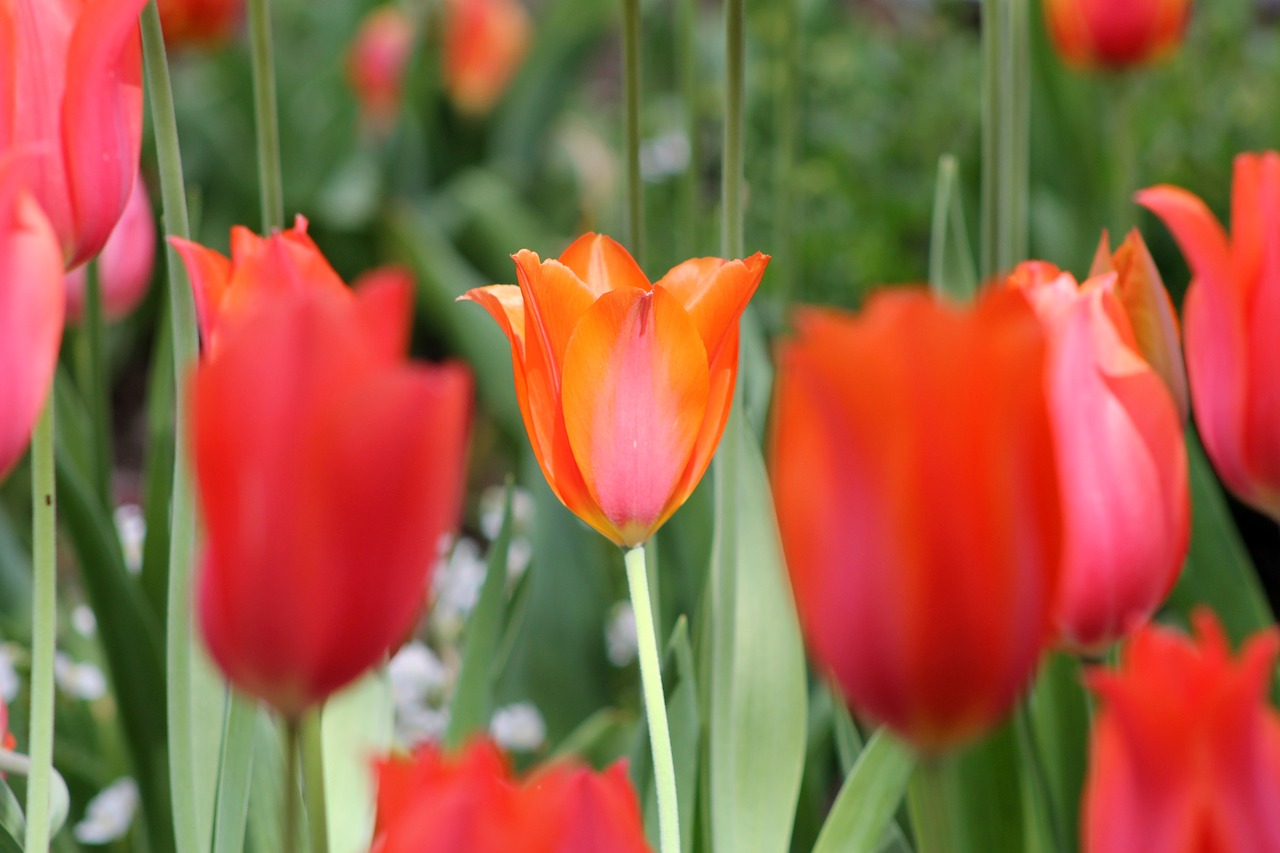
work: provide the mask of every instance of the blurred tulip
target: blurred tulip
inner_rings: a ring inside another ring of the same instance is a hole
[[[0,150],[26,146],[42,157],[39,167],[30,171],[31,189],[58,234],[68,269],[79,265],[99,252],[121,216],[138,174],[143,115],[138,17],[146,0],[10,0],[0,4],[0,56],[7,57],[7,73],[0,76]]]
[[[166,45],[171,48],[217,44],[230,38],[240,24],[243,17],[244,0],[157,0]]]
[[[359,104],[362,115],[375,131],[385,134],[393,127],[400,107],[403,78],[415,44],[415,28],[410,17],[395,4],[376,8],[365,16],[350,48],[347,63],[347,77]]]
[[[1054,619],[1060,642],[1072,651],[1097,652],[1147,621],[1175,583],[1187,551],[1190,527],[1190,506],[1187,462],[1181,420],[1165,382],[1140,354],[1132,329],[1116,292],[1117,274],[1098,275],[1079,287],[1073,277],[1046,263],[1023,263],[1008,280],[1009,286],[1024,290],[1044,324],[1049,338],[1049,400],[1056,433],[1064,515],[1064,563]]]
[[[11,154],[0,154],[0,480],[9,472],[25,450],[50,389],[56,367],[63,328],[64,302],[62,250],[51,224],[23,182],[30,170],[30,164]]]
[[[474,116],[484,115],[496,104],[523,60],[528,48],[531,30],[528,14],[518,0],[446,0],[445,11],[443,69],[445,90],[455,107],[462,113]]]
[[[977,736],[1005,716],[1030,678],[1051,630],[1051,608],[1061,565],[1061,511],[1052,427],[1045,386],[1047,347],[1044,333],[1024,295],[1007,289],[987,292],[973,309],[956,310],[921,292],[898,290],[875,295],[860,316],[812,308],[797,312],[794,337],[780,346],[771,450],[773,492],[787,562],[808,647],[821,668],[830,672],[853,708],[887,724],[925,750],[941,750]]]
[[[151,282],[156,250],[156,230],[150,201],[144,182],[139,177],[124,212],[98,258],[98,271],[104,314],[110,320],[119,319],[133,311],[144,297]],[[67,320],[74,323],[83,320],[85,306],[86,269],[82,265],[65,276]]]
[[[513,850],[522,853],[646,853],[651,849],[646,842],[637,798],[621,762],[602,774],[566,763],[555,763],[539,770],[521,784],[512,778],[507,762],[492,743],[475,740],[459,756],[445,757],[433,746],[422,747],[411,759],[388,759],[378,764],[378,806],[373,853],[508,853]]]
[[[1051,39],[1064,61],[1074,66],[1118,69],[1157,60],[1176,49],[1181,42],[1190,16],[1191,0],[1044,0],[1044,15]]]
[[[1236,159],[1232,212],[1234,240],[1230,240],[1217,220],[1200,199],[1181,189],[1162,185],[1139,193],[1137,200],[1157,214],[1177,238],[1194,276],[1184,302],[1185,348],[1191,393],[1197,424],[1208,454],[1223,481],[1242,500],[1280,521],[1280,368],[1280,256],[1280,154],[1270,152],[1262,155],[1242,154]]]
[[[517,396],[533,450],[553,491],[570,510],[617,544],[631,547],[645,542],[688,497],[709,465],[727,420],[737,374],[739,318],[758,285],[769,259],[760,253],[742,262],[707,258],[684,261],[652,285],[625,249],[609,238],[589,233],[572,244],[558,260],[543,261],[526,249],[514,256],[520,286],[500,285],[474,289],[460,298],[481,304],[497,321],[511,343]]]
[[[1217,618],[1204,609],[1193,616],[1197,635],[1193,640],[1164,627],[1148,626],[1132,640],[1117,671],[1093,670],[1088,682],[1102,704],[1093,726],[1088,777],[1082,803],[1083,848],[1087,853],[1188,852],[1255,853],[1280,850],[1280,716],[1266,700],[1280,642],[1274,628],[1249,639],[1238,659],[1233,659]]]
[[[456,521],[463,483],[470,390],[470,376],[461,366],[410,366],[405,360],[411,294],[398,286],[366,287],[352,297],[309,286],[263,294],[244,314],[220,319],[218,349],[197,368],[193,392],[193,448],[208,541],[197,582],[199,620],[210,653],[232,683],[293,718],[377,663],[408,635],[425,602],[440,539]]]

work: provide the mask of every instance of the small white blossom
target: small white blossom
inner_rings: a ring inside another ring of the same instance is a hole
[[[467,616],[476,604],[486,573],[486,563],[481,557],[478,543],[468,538],[461,538],[454,546],[447,560],[437,568],[433,582],[435,604],[431,618],[445,637],[455,637],[460,634]]]
[[[544,720],[535,706],[528,702],[521,702],[496,710],[490,722],[490,734],[499,745],[508,750],[518,752],[531,752],[542,746],[546,739],[546,728]]]
[[[21,683],[13,662],[18,651],[8,643],[0,647],[0,697],[7,703],[13,702],[17,697]]]
[[[448,710],[421,706],[413,706],[397,710],[395,722],[395,736],[397,741],[406,748],[412,748],[423,743],[435,743],[443,739],[449,720]]]
[[[96,631],[97,626],[96,617],[92,609],[88,605],[80,604],[74,608],[71,615],[72,625],[79,634],[84,637],[91,637]]]
[[[490,542],[494,541],[500,532],[503,519],[505,487],[491,486],[482,491],[479,501],[479,522],[481,531]],[[514,487],[512,497],[513,532],[527,531],[532,524],[534,512],[534,504],[532,496],[526,489]]]
[[[114,512],[114,520],[121,545],[127,570],[134,575],[141,573],[146,532],[146,524],[145,515],[141,507],[136,504],[121,504]]]
[[[683,130],[672,130],[648,140],[641,145],[640,154],[640,163],[642,175],[646,182],[658,182],[683,173],[687,169],[691,154],[688,136]]]
[[[629,602],[621,602],[613,608],[605,630],[606,650],[608,659],[614,666],[625,667],[631,664],[636,658],[638,654],[637,630],[633,608]]]
[[[119,839],[127,833],[139,805],[139,794],[135,780],[126,777],[116,781],[102,791],[89,802],[84,818],[72,829],[76,840],[83,844],[100,845]]]
[[[64,692],[75,698],[87,701],[94,701],[105,695],[107,688],[106,679],[101,669],[90,663],[78,663],[60,651],[55,656],[54,666],[55,680]]]
[[[442,692],[449,682],[449,673],[444,663],[426,644],[418,640],[413,640],[400,649],[389,663],[388,670],[394,705],[399,709],[425,704],[431,696]]]

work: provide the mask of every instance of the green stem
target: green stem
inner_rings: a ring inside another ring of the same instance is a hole
[[[960,836],[947,794],[947,758],[931,757],[921,760],[911,781],[908,792],[908,808],[915,836],[917,853],[952,853],[959,850]]]
[[[282,819],[282,834],[283,844],[282,853],[298,853],[299,812],[301,805],[297,769],[301,735],[299,723],[292,719],[285,722],[285,746],[283,768],[283,793],[284,801]]]
[[[112,451],[111,417],[109,371],[106,359],[104,310],[99,264],[91,260],[85,267],[84,322],[77,339],[77,368],[80,390],[86,402],[93,426],[94,448],[93,483],[98,500],[108,511],[113,507],[111,487]]]
[[[307,817],[312,848],[312,853],[328,853],[328,827],[323,754],[322,719],[320,709],[315,709],[303,718],[300,735],[301,759]]]
[[[644,239],[644,206],[642,177],[640,164],[641,112],[640,104],[642,75],[641,64],[641,32],[639,0],[623,0],[624,26],[625,131],[626,135],[628,223],[628,238],[632,254],[643,267]]]
[[[988,277],[1009,269],[1027,255],[1028,166],[1030,82],[1029,14],[1027,0],[983,0],[983,169],[981,274]]]
[[[680,184],[680,226],[678,230],[680,241],[679,258],[697,257],[701,250],[699,210],[699,166],[701,159],[699,155],[698,111],[698,0],[679,0],[677,31],[680,83],[689,149],[688,164]]]
[[[56,592],[56,499],[54,456],[54,404],[51,392],[34,430],[31,446],[33,470],[32,496],[33,502],[33,624],[30,722],[30,745],[31,769],[27,789],[25,849],[29,853],[47,853],[50,842],[50,794],[53,769],[54,709],[54,661],[57,629]]]
[[[655,773],[655,781],[658,803],[661,853],[680,853],[680,831],[675,773],[660,666],[659,654],[648,585],[644,545],[627,550],[625,557],[626,569],[636,626],[642,685]]]
[[[744,178],[743,149],[744,124],[743,99],[745,54],[744,11],[744,0],[726,0],[726,77],[722,190],[722,253],[725,258],[741,258],[744,253],[744,214],[742,196]],[[738,382],[737,394],[741,396],[743,383]]]
[[[1109,111],[1110,152],[1111,182],[1109,221],[1113,239],[1117,241],[1122,240],[1128,229],[1134,225],[1134,209],[1132,195],[1138,187],[1137,176],[1137,157],[1133,134],[1134,127],[1130,116],[1135,103],[1134,90],[1135,80],[1131,74],[1122,72],[1107,79],[1108,85],[1102,95]]]
[[[1040,841],[1052,845],[1053,853],[1064,853],[1066,849],[1065,836],[1050,794],[1048,776],[1043,757],[1037,743],[1029,700],[1020,702],[1015,713],[1015,727],[1019,750],[1023,758],[1022,765],[1028,776],[1027,794],[1031,799],[1029,806],[1034,817],[1037,813],[1049,837]]]
[[[257,141],[257,154],[260,182],[260,202],[263,231],[269,232],[282,226],[284,222],[283,182],[281,168],[278,117],[269,0],[248,0],[252,56],[252,70]]]
[[[773,64],[780,71],[776,109],[778,140],[775,156],[774,193],[775,210],[773,259],[771,263],[774,281],[778,283],[779,293],[785,301],[793,294],[797,277],[796,256],[793,250],[794,213],[793,179],[798,141],[798,119],[800,95],[800,70],[801,66],[798,0],[779,0],[781,8],[779,16],[783,29],[780,39],[780,60]]]

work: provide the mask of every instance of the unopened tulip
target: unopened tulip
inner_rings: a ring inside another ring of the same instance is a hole
[[[146,0],[10,0],[0,4],[0,56],[6,57],[7,72],[0,76],[0,149],[27,148],[42,158],[30,172],[30,188],[57,232],[68,268],[74,268],[99,252],[121,216],[138,173],[143,114],[138,16]]]
[[[972,310],[951,308],[923,292],[898,290],[875,295],[860,315],[805,308],[795,317],[795,336],[780,346],[771,449],[773,488],[781,536],[804,633],[815,662],[832,675],[853,708],[890,726],[924,750],[941,750],[981,734],[1005,716],[1027,683],[1051,632],[1051,610],[1061,568],[1061,509],[1052,423],[1045,387],[1047,344],[1044,332],[1024,294],[1009,290],[989,291]]]
[[[1141,355],[1128,317],[1116,293],[1116,273],[1092,277],[1080,287],[1072,276],[1048,264],[1035,262],[1021,265],[1009,279],[1009,285],[1024,290],[1044,323],[1050,340],[1048,375],[1049,399],[1057,437],[1059,474],[1063,495],[1065,551],[1062,577],[1054,619],[1061,643],[1073,651],[1096,652],[1147,621],[1174,584],[1186,555],[1190,531],[1188,469],[1180,416],[1165,381]]]
[[[1195,418],[1206,449],[1220,477],[1241,500],[1280,521],[1280,336],[1275,329],[1280,322],[1280,177],[1280,154],[1270,152],[1261,155],[1245,154],[1236,158],[1232,213],[1233,238],[1229,239],[1219,222],[1199,198],[1183,190],[1165,185],[1140,192],[1137,199],[1161,218],[1177,238],[1193,274],[1183,307],[1186,361]]]
[[[455,107],[462,113],[477,116],[487,113],[499,99],[522,62],[528,48],[531,27],[527,13],[519,0],[447,0],[445,7],[443,70],[445,90]]]
[[[1051,39],[1064,61],[1074,66],[1117,69],[1158,60],[1174,50],[1181,43],[1190,15],[1191,0],[1048,0],[1044,1],[1044,15]]]
[[[367,287],[351,297],[318,286],[264,293],[244,313],[220,319],[218,346],[199,366],[194,379],[192,414],[194,458],[208,542],[197,580],[198,619],[211,656],[234,685],[294,718],[380,661],[407,636],[424,605],[440,539],[457,520],[464,470],[471,379],[464,368],[412,366],[404,360],[411,296],[401,288]]]
[[[1280,641],[1274,629],[1254,636],[1235,659],[1213,614],[1202,610],[1194,616],[1196,636],[1194,640],[1164,627],[1149,626],[1133,638],[1117,671],[1094,670],[1088,681],[1101,703],[1092,732],[1089,773],[1083,798],[1082,831],[1084,853],[1113,853],[1199,851],[1219,853],[1257,853],[1280,850],[1280,715],[1266,703]]]
[[[133,311],[144,297],[151,282],[156,250],[156,230],[150,200],[141,177],[137,182],[124,212],[98,258],[97,267],[104,316],[111,320],[119,319]],[[65,281],[67,300],[66,314],[69,322],[79,322],[85,314],[86,269],[82,266],[67,274]]]
[[[32,164],[14,155],[0,155],[0,479],[4,478],[24,452],[52,384],[63,330],[64,302],[62,250],[53,227],[23,182]]]
[[[491,313],[511,342],[517,397],[534,453],[553,491],[570,510],[617,544],[631,547],[645,542],[689,496],[710,463],[727,420],[737,374],[739,318],[763,276],[768,257],[758,253],[744,261],[707,258],[685,261],[652,285],[624,248],[608,238],[590,233],[572,244],[558,260],[543,260],[527,249],[514,256],[520,285],[497,285],[471,290],[461,298],[478,303]]]
[[[365,16],[350,48],[347,64],[348,80],[356,96],[363,116],[376,131],[386,132],[393,126],[400,107],[403,77],[415,43],[415,28],[409,16],[396,5],[386,5],[375,9]]]
[[[243,16],[244,0],[157,0],[166,45],[173,49],[189,45],[211,45],[224,41],[230,37],[239,25]]]

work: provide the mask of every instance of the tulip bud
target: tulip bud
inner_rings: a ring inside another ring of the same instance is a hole
[[[445,89],[454,106],[465,115],[479,116],[487,113],[499,99],[524,58],[530,38],[530,20],[519,0],[447,0],[445,10],[443,70]]]
[[[151,282],[156,250],[156,230],[151,205],[144,182],[139,177],[123,214],[98,258],[98,275],[104,315],[109,320],[120,319],[133,311],[145,296]],[[66,312],[68,321],[74,323],[82,321],[85,310],[86,267],[82,266],[68,273],[65,279],[67,301]]]
[[[415,43],[414,25],[407,15],[395,5],[386,5],[371,11],[363,20],[349,51],[347,66],[348,80],[356,95],[362,115],[375,131],[385,134],[393,127],[400,107],[403,77]]]
[[[1064,61],[1074,66],[1118,69],[1157,60],[1176,49],[1181,42],[1190,16],[1190,0],[1044,0],[1044,15],[1051,39]]]
[[[200,46],[217,44],[230,38],[243,18],[244,0],[157,0],[166,45],[171,49],[187,46]]]

